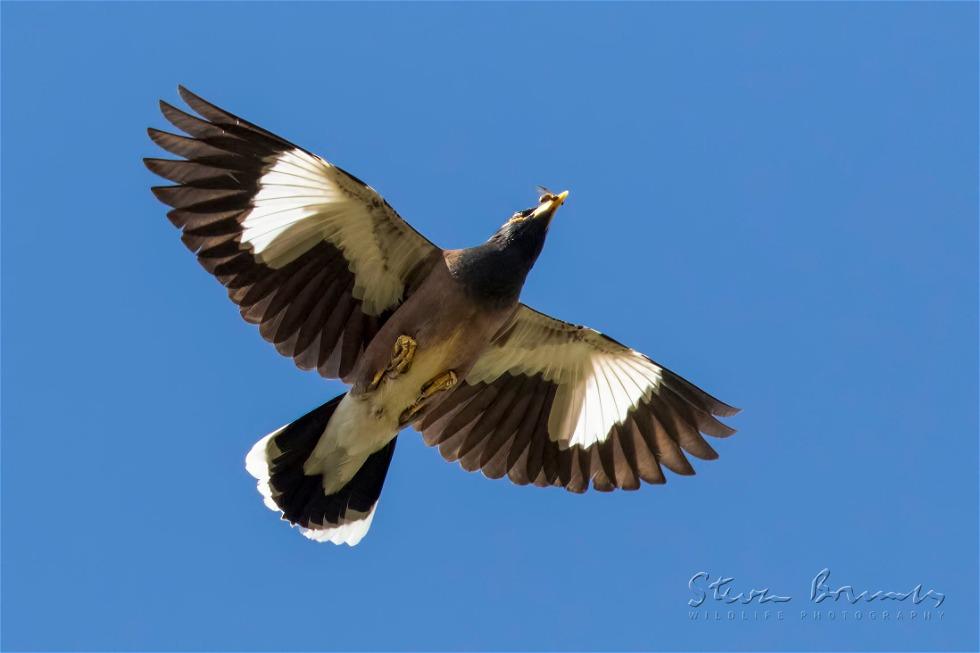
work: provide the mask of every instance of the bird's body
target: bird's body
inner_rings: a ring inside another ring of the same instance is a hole
[[[443,369],[453,369],[465,374],[488,344],[494,334],[517,307],[517,299],[495,303],[472,302],[468,277],[453,274],[452,270],[457,252],[447,252],[443,259],[435,264],[416,292],[399,307],[369,344],[350,379],[344,379],[351,384],[353,394],[360,394],[365,386],[370,385],[373,375],[388,362],[396,339],[401,335],[408,335],[416,341],[417,347],[412,368],[422,364],[422,358],[431,359],[439,356],[439,351],[444,351]],[[451,341],[453,346],[446,351],[445,344]]]
[[[562,487],[572,492],[639,488],[642,483],[664,483],[662,466],[682,475],[695,473],[684,453],[708,460],[718,456],[701,435],[724,437],[735,432],[714,418],[738,412],[647,357],[591,329],[558,320],[520,304],[520,291],[544,244],[549,227],[568,193],[543,192],[536,206],[515,213],[483,244],[460,250],[441,250],[415,231],[368,185],[323,159],[180,88],[181,95],[201,118],[161,102],[163,115],[188,136],[149,129],[153,142],[185,160],[146,159],[149,169],[177,184],[152,190],[173,209],[167,214],[204,267],[221,281],[247,321],[257,323],[261,334],[300,367],[349,383],[351,390],[259,440],[245,462],[268,506],[313,540],[357,544],[370,527],[399,432],[410,424],[447,459],[492,478],[507,477],[515,483]]]
[[[320,472],[331,481],[325,488],[328,493],[340,488],[360,466],[364,459],[394,438],[403,426],[399,418],[416,400],[423,385],[444,371],[451,370],[459,377],[465,376],[489,344],[494,334],[517,308],[518,300],[482,303],[470,302],[469,278],[451,273],[456,252],[451,252],[435,264],[416,292],[400,306],[371,340],[349,378],[344,379],[352,386],[338,407],[324,437],[305,466],[307,472]],[[407,335],[416,343],[411,365],[405,372],[389,378],[372,387],[374,376],[389,363],[396,340]]]

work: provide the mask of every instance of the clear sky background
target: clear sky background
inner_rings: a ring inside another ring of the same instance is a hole
[[[2,410],[2,644],[5,649],[798,649],[977,649],[977,4],[295,4],[2,4]],[[255,439],[342,391],[342,385],[300,371],[262,340],[182,245],[147,187],[160,182],[142,167],[141,157],[160,155],[143,130],[163,126],[156,99],[175,101],[178,83],[344,166],[379,189],[412,225],[445,247],[477,244],[512,212],[535,201],[535,183],[572,191],[524,292],[525,301],[549,313],[604,330],[743,409],[734,438],[713,442],[721,460],[695,463],[698,474],[632,493],[574,495],[489,480],[446,463],[413,433],[402,436],[371,533],[354,550],[305,541],[263,507],[242,458]],[[826,566],[835,585],[906,592],[918,583],[946,594],[943,621],[870,620],[827,622],[801,621],[813,575]],[[691,622],[687,581],[697,571],[733,577],[737,589],[763,588],[792,597],[782,621]]]

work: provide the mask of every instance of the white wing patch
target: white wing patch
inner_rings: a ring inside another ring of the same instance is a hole
[[[273,268],[283,267],[325,239],[341,250],[355,276],[354,297],[362,301],[363,312],[376,315],[401,301],[404,291],[403,279],[413,265],[427,254],[425,240],[397,237],[405,234],[381,234],[389,219],[384,213],[391,210],[372,189],[359,187],[342,172],[326,161],[299,149],[282,152],[259,181],[259,188],[252,200],[252,209],[243,221],[242,244],[250,248],[257,260]]]
[[[661,368],[640,353],[617,344],[591,329],[570,325],[522,308],[518,320],[502,346],[491,346],[466,377],[466,383],[492,382],[504,373],[532,375],[541,374],[544,379],[558,384],[558,388],[548,421],[549,437],[563,447],[576,445],[586,447],[605,441],[614,425],[623,423],[630,411],[656,391],[661,381]],[[543,319],[561,326],[544,325]]]

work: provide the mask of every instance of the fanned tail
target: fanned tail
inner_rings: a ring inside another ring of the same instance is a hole
[[[328,495],[323,488],[336,484],[336,479],[327,479],[322,473],[306,474],[303,466],[325,433],[331,418],[345,395],[340,395],[293,422],[265,436],[254,445],[246,457],[246,469],[258,481],[257,485],[267,507],[282,514],[283,519],[298,527],[304,536],[315,541],[354,546],[364,537],[370,527],[395,447],[395,438],[367,457],[350,479],[336,491]]]

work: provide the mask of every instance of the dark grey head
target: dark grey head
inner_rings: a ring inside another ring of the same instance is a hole
[[[567,190],[557,195],[545,191],[538,200],[538,205],[515,213],[491,236],[487,243],[518,254],[520,259],[527,261],[527,269],[530,270],[544,246],[544,240],[556,212],[568,196]]]
[[[548,228],[557,210],[564,202],[568,194],[568,190],[556,195],[544,189],[537,206],[516,212],[497,231],[487,242],[503,248],[515,250],[528,260],[528,270],[540,253],[544,243]]]
[[[557,210],[564,202],[568,195],[567,191],[555,194],[544,190],[537,206],[516,212],[482,245],[462,251],[455,273],[464,279],[474,294],[478,297],[493,301],[510,301],[517,298],[527,275],[542,250],[549,226]]]

